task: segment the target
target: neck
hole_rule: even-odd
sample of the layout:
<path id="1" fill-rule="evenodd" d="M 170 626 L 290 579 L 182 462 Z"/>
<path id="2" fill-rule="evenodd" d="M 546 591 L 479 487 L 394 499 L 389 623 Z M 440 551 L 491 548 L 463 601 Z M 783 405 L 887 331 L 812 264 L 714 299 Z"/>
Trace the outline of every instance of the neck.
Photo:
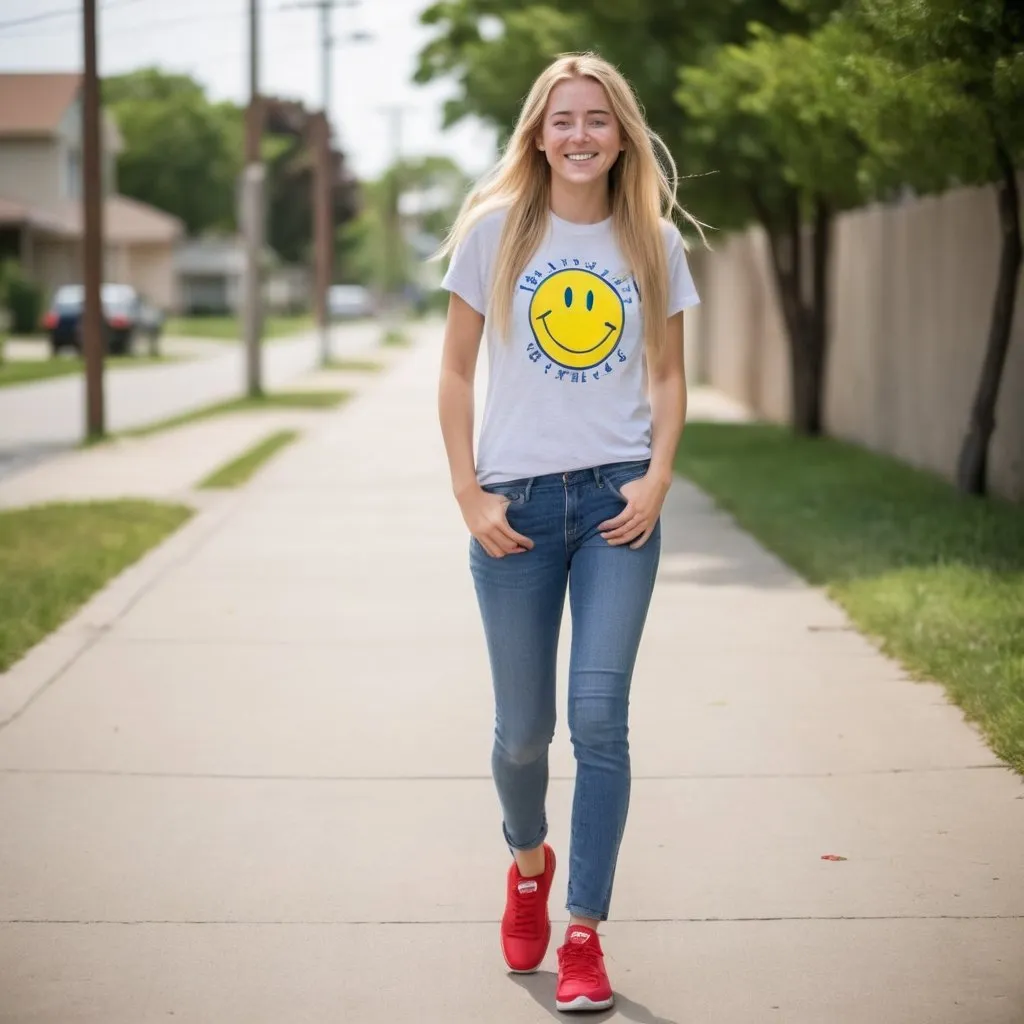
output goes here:
<path id="1" fill-rule="evenodd" d="M 610 196 L 607 176 L 585 185 L 573 186 L 554 176 L 551 181 L 550 200 L 550 208 L 557 217 L 573 223 L 586 224 L 598 223 L 608 218 L 611 212 Z"/>

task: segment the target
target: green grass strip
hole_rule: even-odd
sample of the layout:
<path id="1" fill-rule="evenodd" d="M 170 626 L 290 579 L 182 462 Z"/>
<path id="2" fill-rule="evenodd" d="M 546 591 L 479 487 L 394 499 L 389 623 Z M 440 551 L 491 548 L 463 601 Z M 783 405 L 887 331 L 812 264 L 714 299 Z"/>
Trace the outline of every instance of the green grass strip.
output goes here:
<path id="1" fill-rule="evenodd" d="M 389 329 L 383 335 L 380 342 L 382 346 L 389 347 L 407 347 L 411 344 L 411 340 L 406 332 L 400 329 Z"/>
<path id="2" fill-rule="evenodd" d="M 191 412 L 172 417 L 141 427 L 123 431 L 119 436 L 142 437 L 212 417 L 232 413 L 279 409 L 323 410 L 336 408 L 349 397 L 349 392 L 334 390 L 269 393 L 255 398 L 245 397 L 212 404 Z"/>
<path id="3" fill-rule="evenodd" d="M 0 511 L 0 671 L 4 671 L 74 613 L 107 582 L 182 525 L 193 513 L 187 507 L 143 501 L 117 501 L 88 503 L 63 503 Z"/>
<path id="4" fill-rule="evenodd" d="M 198 487 L 205 489 L 221 489 L 238 487 L 247 482 L 260 467 L 282 448 L 296 440 L 299 435 L 297 431 L 283 430 L 272 434 L 235 459 L 225 464 L 202 481 Z"/>
<path id="5" fill-rule="evenodd" d="M 330 360 L 326 365 L 327 369 L 358 373 L 378 373 L 384 368 L 382 363 L 366 359 L 341 358 Z"/>
<path id="6" fill-rule="evenodd" d="M 242 337 L 242 322 L 237 316 L 197 316 L 193 317 L 173 317 L 168 319 L 163 328 L 165 335 L 172 337 L 182 337 L 239 343 Z M 313 317 L 307 315 L 291 316 L 271 316 L 263 318 L 262 338 L 272 340 L 308 331 L 314 327 Z"/>
<path id="7" fill-rule="evenodd" d="M 42 360 L 17 360 L 0 363 L 0 387 L 13 386 L 66 376 L 80 374 L 84 372 L 84 362 L 79 358 L 69 358 L 59 357 Z M 163 356 L 105 356 L 104 367 L 112 369 L 158 365 L 181 361 L 173 357 Z"/>
<path id="8" fill-rule="evenodd" d="M 771 425 L 688 424 L 676 468 L 715 498 L 745 528 L 813 584 L 824 586 L 860 629 L 875 638 L 916 677 L 938 681 L 972 721 L 977 722 L 996 753 L 1024 773 L 1024 509 L 999 500 L 966 497 L 934 475 L 834 439 L 804 439 Z"/>

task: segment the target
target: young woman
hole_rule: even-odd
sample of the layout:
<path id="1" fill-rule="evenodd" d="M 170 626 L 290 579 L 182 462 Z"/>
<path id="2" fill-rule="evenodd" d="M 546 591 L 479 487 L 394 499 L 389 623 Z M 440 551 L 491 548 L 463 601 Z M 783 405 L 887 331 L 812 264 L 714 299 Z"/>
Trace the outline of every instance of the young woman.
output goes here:
<path id="1" fill-rule="evenodd" d="M 679 233 L 667 216 L 677 208 L 672 157 L 648 128 L 629 85 L 611 65 L 590 53 L 560 57 L 534 82 L 501 162 L 469 195 L 441 253 L 455 253 L 443 283 L 450 297 L 439 389 L 439 412 L 455 496 L 471 534 L 470 563 L 488 645 L 496 707 L 492 769 L 502 811 L 504 838 L 513 855 L 500 934 L 505 964 L 515 973 L 535 972 L 546 954 L 551 932 L 547 906 L 556 859 L 547 843 L 548 750 L 556 720 L 556 653 L 567 588 L 572 622 L 567 718 L 577 765 L 571 824 L 567 907 L 571 920 L 558 956 L 558 1010 L 601 1010 L 614 1003 L 596 927 L 607 918 L 630 792 L 628 704 L 632 674 L 656 574 L 660 548 L 659 519 L 686 413 L 682 310 L 698 302 Z M 489 362 L 488 388 L 477 454 L 474 461 L 474 379 L 480 341 L 486 330 Z M 670 182 L 654 152 L 659 145 L 673 174 Z"/>

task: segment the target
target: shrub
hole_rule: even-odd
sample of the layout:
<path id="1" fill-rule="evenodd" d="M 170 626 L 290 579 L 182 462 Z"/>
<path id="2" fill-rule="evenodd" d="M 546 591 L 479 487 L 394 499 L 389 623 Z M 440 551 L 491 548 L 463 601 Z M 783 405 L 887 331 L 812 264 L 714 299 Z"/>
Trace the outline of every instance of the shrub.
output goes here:
<path id="1" fill-rule="evenodd" d="M 18 263 L 8 260 L 0 274 L 3 280 L 3 302 L 10 314 L 9 329 L 13 334 L 32 334 L 39 330 L 44 301 L 43 290 L 26 275 Z"/>

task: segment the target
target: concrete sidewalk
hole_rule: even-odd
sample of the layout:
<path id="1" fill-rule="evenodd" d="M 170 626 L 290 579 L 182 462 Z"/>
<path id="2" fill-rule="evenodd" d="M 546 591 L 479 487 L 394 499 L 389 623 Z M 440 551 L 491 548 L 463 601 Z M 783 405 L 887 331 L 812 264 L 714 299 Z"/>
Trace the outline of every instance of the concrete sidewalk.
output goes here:
<path id="1" fill-rule="evenodd" d="M 538 976 L 509 979 L 496 944 L 507 861 L 489 769 L 491 709 L 486 657 L 466 562 L 467 538 L 450 496 L 435 412 L 436 335 L 398 363 L 373 391 L 324 419 L 234 498 L 209 507 L 0 680 L 0 908 L 0 1022 L 131 1024 L 147 1021 L 469 1024 L 555 1020 L 554 947 Z M 604 947 L 619 1005 L 594 1019 L 653 1024 L 1018 1024 L 1024 1017 L 1024 786 L 996 761 L 936 686 L 915 684 L 847 626 L 841 613 L 730 524 L 698 491 L 680 481 L 666 505 L 664 559 L 633 691 L 633 800 Z M 551 838 L 565 866 L 573 767 L 563 714 L 552 755 Z M 565 868 L 557 875 L 552 910 L 564 922 Z"/>

